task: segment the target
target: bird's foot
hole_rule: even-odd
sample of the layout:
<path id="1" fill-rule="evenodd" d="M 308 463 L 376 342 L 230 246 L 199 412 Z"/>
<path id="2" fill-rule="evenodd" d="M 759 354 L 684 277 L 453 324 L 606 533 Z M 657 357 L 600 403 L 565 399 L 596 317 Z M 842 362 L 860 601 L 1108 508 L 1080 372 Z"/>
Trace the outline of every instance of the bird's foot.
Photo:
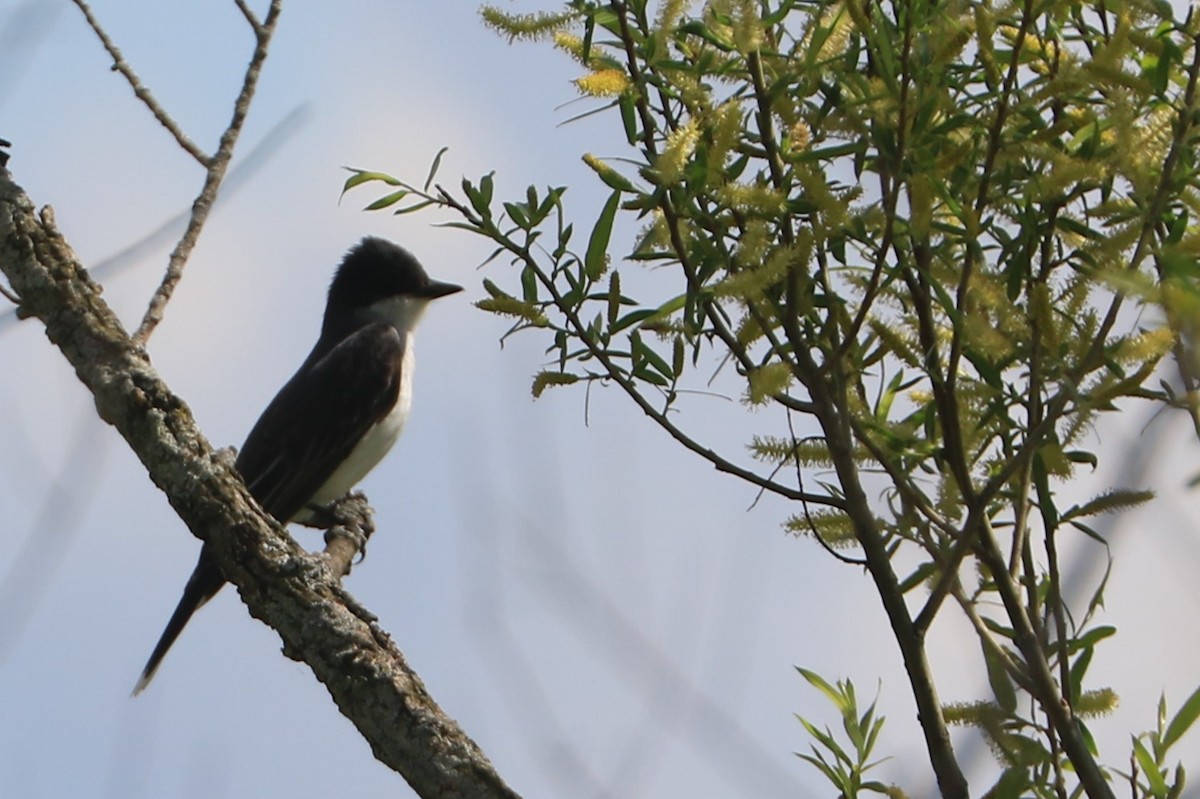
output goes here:
<path id="1" fill-rule="evenodd" d="M 374 531 L 373 512 L 364 494 L 360 492 L 354 492 L 326 506 L 310 506 L 313 515 L 309 525 L 325 529 L 325 553 L 335 574 L 342 576 L 349 574 L 352 564 L 365 558 L 367 541 Z"/>

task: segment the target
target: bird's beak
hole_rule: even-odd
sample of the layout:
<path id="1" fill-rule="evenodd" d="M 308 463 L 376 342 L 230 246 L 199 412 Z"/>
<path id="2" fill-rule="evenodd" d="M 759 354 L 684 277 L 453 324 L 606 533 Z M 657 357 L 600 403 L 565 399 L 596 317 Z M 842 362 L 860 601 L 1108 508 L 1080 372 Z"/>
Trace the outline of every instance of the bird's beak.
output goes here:
<path id="1" fill-rule="evenodd" d="M 433 299 L 449 295 L 463 290 L 463 287 L 455 284 L 435 281 L 431 281 L 421 289 L 420 295 L 428 299 Z"/>

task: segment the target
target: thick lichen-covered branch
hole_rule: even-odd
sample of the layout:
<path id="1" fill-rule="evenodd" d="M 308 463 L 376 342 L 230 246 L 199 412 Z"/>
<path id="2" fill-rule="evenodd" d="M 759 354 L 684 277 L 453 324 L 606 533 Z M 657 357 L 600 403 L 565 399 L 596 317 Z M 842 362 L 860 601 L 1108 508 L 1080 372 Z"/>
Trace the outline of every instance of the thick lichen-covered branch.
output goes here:
<path id="1" fill-rule="evenodd" d="M 92 394 L 99 416 L 120 433 L 188 527 L 212 548 L 227 578 L 236 585 L 252 614 L 280 633 L 287 655 L 307 663 L 341 710 L 357 727 L 381 761 L 401 773 L 419 795 L 427 797 L 515 797 L 479 749 L 437 705 L 376 619 L 344 592 L 324 557 L 308 555 L 255 503 L 241 479 L 200 433 L 186 404 L 163 383 L 143 350 L 130 338 L 56 227 L 48 208 L 37 215 L 29 199 L 5 170 L 0 169 L 0 266 L 20 304 L 19 315 L 40 320 L 48 336 Z"/>

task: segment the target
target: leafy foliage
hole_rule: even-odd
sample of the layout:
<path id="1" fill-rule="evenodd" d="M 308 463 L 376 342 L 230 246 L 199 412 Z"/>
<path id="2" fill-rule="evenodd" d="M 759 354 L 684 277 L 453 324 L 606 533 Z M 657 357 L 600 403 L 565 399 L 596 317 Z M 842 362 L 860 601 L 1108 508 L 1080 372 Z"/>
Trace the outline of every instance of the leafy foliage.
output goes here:
<path id="1" fill-rule="evenodd" d="M 450 226 L 485 236 L 513 266 L 511 289 L 488 282 L 481 308 L 514 319 L 510 333 L 536 328 L 546 336 L 552 367 L 537 376 L 533 390 L 599 380 L 615 384 L 680 443 L 714 465 L 801 507 L 785 523 L 870 572 L 908 668 L 933 768 L 944 796 L 967 796 L 945 725 L 970 724 L 988 736 L 1004 769 L 992 796 L 1112 796 L 1111 775 L 1100 766 L 1085 720 L 1114 706 L 1115 695 L 1084 681 L 1096 647 L 1114 631 L 1094 624 L 1105 580 L 1082 609 L 1069 609 L 1061 596 L 1059 545 L 1068 535 L 1105 545 L 1084 519 L 1150 500 L 1144 489 L 1117 487 L 1089 502 L 1060 511 L 1059 487 L 1081 468 L 1099 465 L 1087 435 L 1099 416 L 1144 400 L 1184 409 L 1200 431 L 1193 338 L 1200 309 L 1197 151 L 1200 116 L 1200 23 L 1192 11 L 1181 21 L 1164 2 L 934 2 L 930 0 L 711 0 L 707 3 L 571 0 L 560 15 L 519 15 L 488 8 L 484 18 L 507 37 L 549 39 L 585 69 L 575 86 L 614 116 L 629 151 L 620 159 L 583 158 L 611 193 L 589 230 L 577 237 L 558 186 L 497 203 L 491 174 L 451 189 L 355 170 L 345 188 L 383 181 L 387 193 L 367 207 L 406 213 L 433 205 L 456 213 Z M 729 365 L 751 406 L 773 406 L 786 412 L 787 429 L 754 438 L 745 454 L 717 453 L 685 430 L 675 409 L 712 358 Z M 924 652 L 925 634 L 946 606 L 957 606 L 977 631 L 995 701 L 942 708 Z M 1144 795 L 1161 796 L 1159 753 L 1135 739 Z M 840 787 L 848 762 L 813 727 L 808 730 L 837 761 L 811 760 Z M 643 225 L 632 246 L 614 245 L 622 218 Z M 1177 387 L 1153 379 L 1166 357 L 1178 375 Z M 673 286 L 644 279 L 647 266 L 675 276 Z M 905 597 L 920 587 L 926 598 L 915 613 Z M 834 551 L 852 542 L 862 558 Z M 882 502 L 867 498 L 883 479 Z"/>
<path id="2" fill-rule="evenodd" d="M 874 703 L 860 714 L 853 684 L 840 680 L 835 687 L 813 672 L 798 667 L 802 677 L 821 692 L 839 711 L 849 748 L 839 744 L 834 734 L 827 728 L 823 730 L 802 717 L 797 717 L 816 743 L 811 748 L 811 754 L 798 753 L 799 757 L 816 767 L 839 791 L 840 796 L 852 799 L 864 792 L 895 795 L 894 789 L 879 782 L 864 780 L 863 774 L 879 763 L 869 760 L 885 721 L 885 717 L 876 717 Z"/>

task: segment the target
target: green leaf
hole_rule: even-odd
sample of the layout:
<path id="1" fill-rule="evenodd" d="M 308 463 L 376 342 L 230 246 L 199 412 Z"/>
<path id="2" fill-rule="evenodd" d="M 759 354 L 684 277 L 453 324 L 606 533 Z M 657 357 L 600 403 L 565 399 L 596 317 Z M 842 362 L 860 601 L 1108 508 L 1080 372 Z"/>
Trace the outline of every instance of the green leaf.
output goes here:
<path id="1" fill-rule="evenodd" d="M 494 191 L 494 172 L 489 172 L 482 177 L 479 184 L 479 189 L 482 201 L 487 208 L 490 208 L 492 202 Z"/>
<path id="2" fill-rule="evenodd" d="M 489 202 L 485 200 L 481 191 L 472 184 L 470 180 L 464 177 L 461 183 L 461 187 L 472 207 L 481 218 L 487 221 L 491 216 L 491 210 L 489 206 Z M 447 226 L 460 226 L 464 223 L 451 223 Z"/>
<path id="3" fill-rule="evenodd" d="M 1086 647 L 1079 655 L 1071 665 L 1069 672 L 1071 696 L 1076 697 L 1081 695 L 1083 690 L 1083 680 L 1089 666 L 1093 657 L 1094 651 L 1094 647 Z"/>
<path id="4" fill-rule="evenodd" d="M 1106 238 L 1105 234 L 1101 233 L 1074 219 L 1064 215 L 1056 218 L 1055 222 L 1056 226 L 1068 232 L 1073 233 L 1089 240 L 1096 241 L 1102 240 Z"/>
<path id="5" fill-rule="evenodd" d="M 931 561 L 927 561 L 919 566 L 900 583 L 900 592 L 906 593 L 914 588 L 924 584 L 928 578 L 932 575 L 940 573 L 937 565 Z"/>
<path id="6" fill-rule="evenodd" d="M 618 105 L 628 145 L 634 146 L 638 145 L 638 130 L 635 103 L 632 91 L 626 91 L 619 96 Z"/>
<path id="7" fill-rule="evenodd" d="M 1000 708 L 1009 714 L 1014 713 L 1017 707 L 1017 696 L 1011 679 L 1000 657 L 989 647 L 985 645 L 982 647 L 989 684 Z"/>
<path id="8" fill-rule="evenodd" d="M 698 19 L 685 22 L 678 27 L 678 32 L 698 37 L 724 52 L 728 52 L 734 49 L 734 43 L 726 36 L 718 33 Z"/>
<path id="9" fill-rule="evenodd" d="M 435 178 L 443 157 L 450 147 L 444 146 L 438 150 L 438 151 L 432 163 L 428 174 L 423 186 L 423 191 L 428 191 Z"/>
<path id="10" fill-rule="evenodd" d="M 589 62 L 591 57 L 591 50 L 594 34 L 596 22 L 596 11 L 594 10 L 586 16 L 584 27 L 584 33 L 581 50 L 582 60 L 585 64 Z"/>
<path id="11" fill-rule="evenodd" d="M 1134 755 L 1139 767 L 1149 786 L 1150 794 L 1158 799 L 1166 799 L 1168 788 L 1153 757 L 1139 738 L 1133 738 Z"/>
<path id="12" fill-rule="evenodd" d="M 581 158 L 589 167 L 593 169 L 603 182 L 612 189 L 623 192 L 632 194 L 636 193 L 636 188 L 627 178 L 599 158 L 590 154 L 586 154 Z"/>
<path id="13" fill-rule="evenodd" d="M 621 191 L 614 191 L 610 196 L 600 215 L 589 239 L 584 262 L 585 272 L 592 281 L 598 280 L 605 270 L 607 262 L 607 251 L 611 236 L 614 219 L 620 203 Z"/>
<path id="14" fill-rule="evenodd" d="M 537 273 L 533 268 L 527 265 L 523 268 L 521 273 L 522 295 L 524 300 L 530 304 L 539 302 Z"/>
<path id="15" fill-rule="evenodd" d="M 635 331 L 630 334 L 631 351 L 634 365 L 632 372 L 635 377 L 660 386 L 669 385 L 672 378 L 672 369 L 661 356 L 644 342 L 638 333 Z"/>
<path id="16" fill-rule="evenodd" d="M 992 789 L 984 794 L 995 799 L 1020 799 L 1029 783 L 1029 776 L 1026 768 L 1020 767 L 1011 767 L 1004 772 Z"/>
<path id="17" fill-rule="evenodd" d="M 886 422 L 891 408 L 897 394 L 901 388 L 904 381 L 904 373 L 902 368 L 892 378 L 885 390 L 882 390 L 881 395 L 876 406 L 875 415 L 875 419 L 881 422 Z"/>
<path id="18" fill-rule="evenodd" d="M 402 185 L 400 180 L 390 175 L 380 172 L 359 170 L 349 167 L 343 167 L 353 173 L 345 182 L 343 188 L 343 194 L 351 189 L 368 182 L 378 181 L 393 186 L 398 186 Z"/>
<path id="19" fill-rule="evenodd" d="M 617 319 L 620 308 L 621 301 L 619 271 L 613 270 L 610 275 L 609 289 L 607 295 L 607 320 L 610 328 Z"/>
<path id="20" fill-rule="evenodd" d="M 1047 472 L 1041 454 L 1037 453 L 1034 458 L 1033 467 L 1033 477 L 1038 499 L 1038 506 L 1042 516 L 1045 529 L 1049 532 L 1057 529 L 1059 522 L 1059 516 L 1053 500 L 1053 495 L 1050 488 Z"/>
<path id="21" fill-rule="evenodd" d="M 419 202 L 397 208 L 393 213 L 395 215 L 404 215 L 416 212 L 433 205 L 437 204 L 435 200 L 424 200 Z"/>
<path id="22" fill-rule="evenodd" d="M 848 155 L 854 154 L 866 148 L 866 140 L 856 140 L 856 141 L 844 144 L 830 146 L 818 149 L 807 150 L 796 156 L 795 160 L 803 163 L 824 160 L 833 160 Z"/>
<path id="23" fill-rule="evenodd" d="M 563 194 L 566 190 L 566 187 L 552 187 L 547 189 L 547 194 L 534 216 L 533 221 L 539 225 L 554 210 L 560 208 L 560 201 Z"/>
<path id="24" fill-rule="evenodd" d="M 462 230 L 491 239 L 493 238 L 490 232 L 486 229 L 476 224 L 463 222 L 444 222 L 434 225 L 437 227 Z"/>
<path id="25" fill-rule="evenodd" d="M 1089 465 L 1094 469 L 1098 467 L 1098 458 L 1094 453 L 1080 450 L 1073 450 L 1063 453 L 1067 460 L 1073 463 L 1077 463 Z"/>
<path id="26" fill-rule="evenodd" d="M 518 203 L 506 202 L 502 204 L 509 216 L 517 226 L 526 231 L 530 230 L 531 226 L 525 207 Z"/>
<path id="27" fill-rule="evenodd" d="M 483 278 L 483 286 L 488 293 L 494 298 L 507 298 L 512 297 L 491 280 L 487 278 Z"/>
<path id="28" fill-rule="evenodd" d="M 1186 701 L 1169 723 L 1163 739 L 1163 748 L 1168 748 L 1180 739 L 1190 728 L 1200 715 L 1200 688 L 1197 688 Z"/>
<path id="29" fill-rule="evenodd" d="M 843 707 L 843 700 L 841 694 L 831 685 L 815 672 L 796 666 L 796 670 L 809 682 L 809 684 L 816 688 L 840 709 Z"/>
<path id="30" fill-rule="evenodd" d="M 400 189 L 373 201 L 364 208 L 365 211 L 373 211 L 388 207 L 400 201 L 410 193 L 408 189 Z"/>
<path id="31" fill-rule="evenodd" d="M 842 781 L 842 776 L 820 758 L 819 752 L 816 757 L 804 754 L 797 753 L 797 756 L 816 767 L 827 779 L 835 785 L 840 785 Z"/>
<path id="32" fill-rule="evenodd" d="M 1071 649 L 1082 648 L 1092 648 L 1101 641 L 1113 636 L 1116 634 L 1117 630 L 1114 626 L 1108 625 L 1102 625 L 1097 627 L 1089 629 L 1076 640 L 1072 642 Z"/>
<path id="33" fill-rule="evenodd" d="M 651 309 L 642 308 L 631 312 L 610 324 L 610 333 L 615 334 L 628 327 L 639 322 L 655 315 L 658 311 Z"/>

